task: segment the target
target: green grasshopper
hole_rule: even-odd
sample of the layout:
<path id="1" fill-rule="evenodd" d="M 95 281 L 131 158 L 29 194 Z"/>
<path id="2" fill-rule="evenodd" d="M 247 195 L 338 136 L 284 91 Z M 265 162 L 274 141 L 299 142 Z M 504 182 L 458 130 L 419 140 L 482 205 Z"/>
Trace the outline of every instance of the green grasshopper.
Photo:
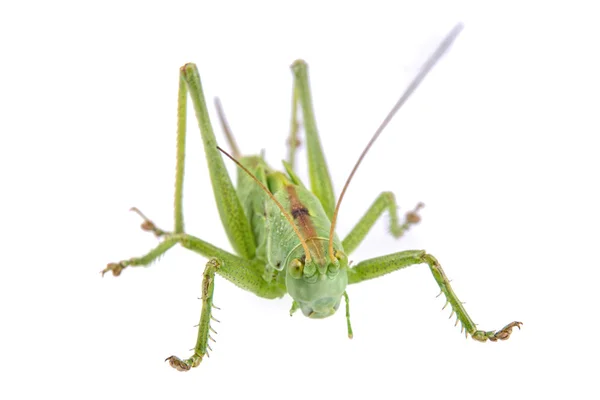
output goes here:
<path id="1" fill-rule="evenodd" d="M 302 59 L 293 63 L 294 85 L 292 124 L 288 162 L 284 161 L 285 173 L 272 169 L 261 156 L 242 156 L 230 132 L 219 102 L 215 102 L 219 116 L 234 156 L 218 147 L 211 125 L 198 71 L 194 64 L 186 64 L 180 70 L 178 101 L 177 154 L 174 214 L 174 231 L 163 231 L 134 207 L 144 220 L 142 229 L 153 233 L 162 240 L 158 246 L 143 256 L 108 264 L 101 274 L 111 272 L 117 277 L 125 267 L 147 266 L 177 244 L 208 258 L 202 281 L 202 306 L 197 339 L 193 354 L 187 360 L 172 356 L 166 359 L 173 368 L 183 372 L 198 366 L 208 353 L 211 327 L 214 285 L 216 274 L 262 298 L 273 299 L 289 294 L 293 300 L 291 314 L 300 309 L 308 318 L 324 318 L 334 315 L 344 297 L 348 336 L 352 338 L 347 287 L 415 264 L 427 264 L 441 290 L 467 335 L 481 342 L 508 339 L 514 327 L 520 327 L 521 323 L 516 321 L 495 332 L 478 330 L 456 295 L 439 263 L 433 256 L 422 250 L 403 251 L 362 261 L 353 267 L 349 266 L 348 255 L 354 251 L 384 211 L 388 210 L 392 235 L 398 238 L 420 220 L 418 212 L 422 205 L 407 213 L 403 222 L 399 221 L 394 194 L 382 192 L 349 234 L 341 242 L 334 231 L 340 205 L 349 183 L 365 155 L 387 124 L 445 52 L 462 29 L 462 24 L 453 29 L 426 63 L 373 136 L 354 167 L 336 204 L 332 185 L 315 123 L 309 86 L 307 65 Z M 200 129 L 215 197 L 221 220 L 236 255 L 221 249 L 201 239 L 185 233 L 182 206 L 186 129 L 187 94 L 191 97 Z M 310 191 L 294 173 L 293 162 L 298 142 L 297 107 L 302 109 L 309 165 Z M 236 191 L 227 172 L 221 153 L 232 159 L 243 170 L 238 175 Z"/>

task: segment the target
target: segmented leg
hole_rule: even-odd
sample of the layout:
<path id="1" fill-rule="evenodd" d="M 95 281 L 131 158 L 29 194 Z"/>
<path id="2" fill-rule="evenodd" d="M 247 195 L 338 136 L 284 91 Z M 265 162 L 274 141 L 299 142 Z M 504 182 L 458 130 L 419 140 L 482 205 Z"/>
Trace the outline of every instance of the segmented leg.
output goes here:
<path id="1" fill-rule="evenodd" d="M 221 221 L 234 250 L 245 259 L 253 259 L 256 251 L 254 237 L 248 220 L 245 215 L 240 201 L 228 173 L 220 153 L 217 149 L 217 144 L 210 121 L 202 88 L 200 77 L 195 65 L 190 63 L 183 66 L 180 70 L 180 79 L 185 82 L 185 85 L 180 84 L 179 102 L 185 96 L 181 93 L 187 90 L 192 100 L 199 125 L 209 169 L 213 190 Z M 183 118 L 185 114 L 185 107 L 180 107 L 179 117 Z M 182 185 L 182 179 L 175 184 Z M 180 144 L 178 140 L 178 156 Z M 176 202 L 181 200 L 180 195 Z M 183 155 L 180 159 L 183 163 Z"/>
<path id="2" fill-rule="evenodd" d="M 187 359 L 183 360 L 175 356 L 171 356 L 166 359 L 172 367 L 180 371 L 187 371 L 193 367 L 197 367 L 210 349 L 210 345 L 208 344 L 208 340 L 214 340 L 210 334 L 210 330 L 214 332 L 210 324 L 212 316 L 213 301 L 214 283 L 215 274 L 221 265 L 217 259 L 211 259 L 206 265 L 203 276 L 202 289 L 202 308 L 200 320 L 198 327 L 198 335 L 193 355 Z"/>
<path id="3" fill-rule="evenodd" d="M 325 160 L 316 125 L 313 108 L 308 78 L 308 65 L 302 60 L 297 60 L 291 65 L 295 78 L 295 91 L 297 91 L 298 100 L 303 112 L 303 124 L 306 136 L 306 144 L 308 156 L 309 174 L 311 186 L 311 190 L 320 201 L 327 215 L 330 219 L 333 217 L 335 206 L 335 197 L 329 171 Z"/>
<path id="4" fill-rule="evenodd" d="M 184 228 L 183 207 L 182 203 L 183 199 L 183 184 L 185 165 L 186 122 L 187 108 L 187 85 L 184 79 L 180 77 L 179 82 L 177 116 L 177 134 L 176 167 L 175 192 L 174 199 L 174 233 L 184 233 Z"/>
<path id="5" fill-rule="evenodd" d="M 102 276 L 109 272 L 112 272 L 113 276 L 119 276 L 125 268 L 129 267 L 144 266 L 148 266 L 160 257 L 176 244 L 178 243 L 180 239 L 178 235 L 184 235 L 182 234 L 175 234 L 168 237 L 156 247 L 146 254 L 140 257 L 136 257 L 114 263 L 109 263 L 105 269 L 101 271 Z"/>
<path id="6" fill-rule="evenodd" d="M 288 140 L 288 162 L 292 170 L 295 170 L 295 158 L 297 151 L 300 146 L 300 142 L 298 136 L 299 127 L 298 116 L 298 92 L 294 83 L 294 85 L 292 99 L 292 109 L 290 125 L 290 134 Z"/>
<path id="7" fill-rule="evenodd" d="M 342 242 L 343 249 L 348 255 L 352 253 L 364 239 L 376 221 L 382 214 L 385 209 L 389 211 L 390 228 L 390 233 L 396 238 L 401 237 L 412 225 L 417 224 L 420 220 L 418 212 L 424 205 L 420 203 L 411 211 L 406 213 L 404 221 L 400 223 L 397 212 L 397 207 L 394 194 L 391 192 L 384 192 L 379 195 L 371 206 L 360 220 Z"/>
<path id="8" fill-rule="evenodd" d="M 149 266 L 177 243 L 188 249 L 207 257 L 218 259 L 220 263 L 217 273 L 241 288 L 249 291 L 261 297 L 271 299 L 283 296 L 285 292 L 285 288 L 266 282 L 262 277 L 264 266 L 260 261 L 248 260 L 230 253 L 196 237 L 183 233 L 172 233 L 163 231 L 158 228 L 149 220 L 145 219 L 141 227 L 150 226 L 162 233 L 162 242 L 148 253 L 140 257 L 132 258 L 115 263 L 109 263 L 102 273 L 112 272 L 114 276 L 118 276 L 127 267 Z"/>
<path id="9" fill-rule="evenodd" d="M 488 340 L 493 341 L 508 339 L 514 327 L 520 328 L 521 322 L 512 322 L 501 329 L 497 331 L 487 331 L 477 330 L 476 325 L 467 313 L 462 304 L 454 292 L 446 275 L 437 260 L 431 255 L 422 250 L 409 250 L 363 261 L 350 269 L 348 274 L 349 284 L 353 284 L 379 277 L 386 274 L 412 265 L 424 263 L 428 265 L 441 291 L 445 295 L 447 302 L 452 308 L 452 313 L 455 313 L 463 328 L 473 339 L 484 342 Z"/>
<path id="10" fill-rule="evenodd" d="M 247 260 L 227 252 L 193 236 L 183 233 L 173 233 L 164 231 L 158 227 L 136 208 L 132 209 L 139 214 L 144 220 L 141 226 L 143 230 L 152 232 L 163 240 L 160 244 L 142 257 L 132 258 L 115 263 L 109 263 L 102 273 L 112 272 L 114 276 L 119 276 L 125 267 L 148 266 L 160 257 L 176 244 L 179 243 L 184 247 L 212 259 L 207 264 L 203 275 L 202 292 L 202 309 L 198 331 L 198 336 L 194 352 L 190 358 L 183 360 L 175 356 L 171 356 L 166 359 L 172 367 L 180 371 L 186 371 L 199 365 L 204 355 L 208 355 L 207 349 L 211 349 L 207 341 L 212 339 L 209 332 L 212 328 L 209 323 L 212 318 L 214 282 L 215 273 L 217 273 L 241 288 L 249 291 L 261 297 L 271 299 L 283 296 L 286 288 L 274 284 L 270 284 L 262 278 L 261 262 Z"/>

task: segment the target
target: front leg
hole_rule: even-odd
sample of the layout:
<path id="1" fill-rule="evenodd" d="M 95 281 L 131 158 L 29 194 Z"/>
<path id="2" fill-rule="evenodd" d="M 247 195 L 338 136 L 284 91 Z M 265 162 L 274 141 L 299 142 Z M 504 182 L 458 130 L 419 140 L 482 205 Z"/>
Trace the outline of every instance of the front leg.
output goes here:
<path id="1" fill-rule="evenodd" d="M 271 299 L 283 296 L 286 288 L 270 283 L 262 279 L 261 264 L 258 260 L 247 260 L 218 248 L 209 243 L 198 238 L 184 233 L 174 233 L 163 231 L 136 209 L 133 209 L 143 217 L 144 221 L 141 226 L 143 230 L 151 232 L 162 239 L 161 243 L 145 255 L 110 264 L 102 271 L 102 275 L 108 272 L 112 272 L 114 276 L 119 276 L 126 267 L 148 266 L 159 258 L 177 243 L 186 248 L 207 257 L 211 258 L 204 271 L 202 285 L 202 309 L 198 331 L 198 336 L 194 351 L 190 358 L 183 360 L 175 356 L 171 356 L 166 359 L 172 367 L 180 371 L 185 371 L 198 366 L 210 348 L 208 341 L 212 339 L 210 335 L 211 330 L 210 321 L 214 319 L 212 315 L 213 302 L 214 280 L 217 273 L 241 288 L 249 291 L 261 297 Z"/>
<path id="2" fill-rule="evenodd" d="M 211 320 L 215 320 L 212 314 L 213 302 L 214 282 L 215 274 L 221 265 L 217 259 L 211 259 L 207 264 L 203 275 L 202 290 L 202 308 L 200 320 L 198 327 L 198 335 L 196 344 L 194 348 L 194 352 L 190 358 L 183 360 L 175 356 L 171 356 L 166 359 L 172 367 L 180 371 L 188 371 L 193 367 L 197 367 L 201 362 L 204 356 L 208 354 L 208 350 L 211 350 L 208 340 L 214 340 L 211 336 L 209 331 L 214 331 L 210 324 Z"/>
<path id="3" fill-rule="evenodd" d="M 387 209 L 389 213 L 390 227 L 390 233 L 396 238 L 401 237 L 411 226 L 420 222 L 420 217 L 417 212 L 425 205 L 420 203 L 411 211 L 406 213 L 404 221 L 400 223 L 397 212 L 397 207 L 394 194 L 391 192 L 383 192 L 377 197 L 375 201 L 348 235 L 344 239 L 342 243 L 344 250 L 348 255 L 352 253 L 364 239 L 376 221 L 382 214 Z"/>
<path id="4" fill-rule="evenodd" d="M 449 281 L 439 263 L 434 257 L 422 250 L 409 250 L 367 260 L 358 264 L 353 268 L 349 270 L 348 275 L 349 284 L 353 284 L 379 277 L 391 272 L 413 265 L 424 263 L 428 265 L 441 291 L 445 295 L 447 302 L 452 308 L 452 312 L 456 314 L 457 320 L 461 322 L 462 328 L 474 339 L 483 342 L 488 340 L 493 341 L 508 339 L 514 327 L 520 328 L 521 322 L 512 322 L 501 329 L 497 331 L 487 331 L 477 330 L 476 325 L 467 313 L 463 305 L 454 292 Z"/>

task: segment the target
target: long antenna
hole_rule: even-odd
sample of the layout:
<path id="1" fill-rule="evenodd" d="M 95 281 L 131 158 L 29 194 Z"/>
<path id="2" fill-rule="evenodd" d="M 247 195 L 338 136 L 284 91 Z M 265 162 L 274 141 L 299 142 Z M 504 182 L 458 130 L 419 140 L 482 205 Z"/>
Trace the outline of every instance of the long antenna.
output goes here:
<path id="1" fill-rule="evenodd" d="M 334 213 L 330 230 L 329 243 L 329 255 L 332 261 L 335 262 L 335 258 L 333 254 L 333 238 L 337 217 L 341 202 L 348 187 L 350 182 L 363 159 L 381 133 L 402 106 L 412 94 L 427 75 L 451 45 L 463 28 L 462 22 L 453 28 L 441 43 L 433 54 L 429 58 L 422 67 L 419 72 L 409 85 L 405 91 L 378 128 L 358 159 L 345 184 L 338 200 Z"/>
<path id="2" fill-rule="evenodd" d="M 297 235 L 305 252 L 306 262 L 312 261 L 311 260 L 310 252 L 306 243 L 300 232 L 294 222 L 292 217 L 285 210 L 281 204 L 267 188 L 244 166 L 236 159 L 218 146 L 217 147 L 218 150 L 225 155 L 234 162 L 254 180 L 262 189 L 274 202 L 278 207 L 283 214 L 285 216 Z"/>
<path id="3" fill-rule="evenodd" d="M 215 97 L 214 100 L 215 105 L 222 128 L 233 153 L 233 156 L 237 159 L 241 157 L 241 153 L 225 116 L 219 97 Z"/>

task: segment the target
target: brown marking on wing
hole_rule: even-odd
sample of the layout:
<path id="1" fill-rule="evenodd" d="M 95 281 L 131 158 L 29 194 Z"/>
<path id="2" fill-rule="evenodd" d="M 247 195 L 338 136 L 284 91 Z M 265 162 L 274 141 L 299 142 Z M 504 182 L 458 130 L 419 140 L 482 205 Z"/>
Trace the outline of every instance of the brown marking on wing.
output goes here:
<path id="1" fill-rule="evenodd" d="M 295 208 L 297 209 L 292 209 L 291 214 L 294 219 L 297 219 L 299 216 L 304 215 L 310 216 L 308 209 L 304 208 Z"/>
<path id="2" fill-rule="evenodd" d="M 288 185 L 286 188 L 289 196 L 290 206 L 290 213 L 294 219 L 299 230 L 307 242 L 307 245 L 315 258 L 317 263 L 322 263 L 325 261 L 324 252 L 320 242 L 321 241 L 309 240 L 318 236 L 311 219 L 309 211 L 300 200 L 293 185 Z"/>

